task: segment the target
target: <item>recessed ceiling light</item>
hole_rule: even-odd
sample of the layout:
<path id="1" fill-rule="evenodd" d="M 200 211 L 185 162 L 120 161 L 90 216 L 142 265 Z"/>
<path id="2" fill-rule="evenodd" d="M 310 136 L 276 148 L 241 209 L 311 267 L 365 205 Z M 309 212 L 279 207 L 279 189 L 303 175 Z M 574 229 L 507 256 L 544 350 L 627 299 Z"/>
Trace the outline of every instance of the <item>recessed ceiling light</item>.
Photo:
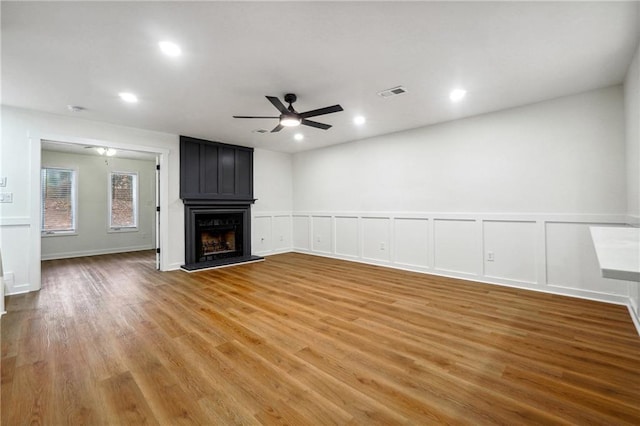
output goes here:
<path id="1" fill-rule="evenodd" d="M 304 135 L 300 133 L 296 133 L 294 136 L 294 139 L 297 141 L 302 141 L 304 139 Z"/>
<path id="2" fill-rule="evenodd" d="M 131 93 L 125 92 L 121 92 L 120 94 L 119 92 L 119 97 L 124 101 L 130 103 L 134 103 L 138 102 L 138 99 L 136 95 Z"/>
<path id="3" fill-rule="evenodd" d="M 168 56 L 175 57 L 180 56 L 182 52 L 180 46 L 175 43 L 168 41 L 161 41 L 160 43 L 159 41 L 159 46 L 162 52 Z"/>
<path id="4" fill-rule="evenodd" d="M 463 99 L 466 95 L 466 90 L 459 88 L 457 89 L 452 90 L 449 96 L 451 101 L 453 102 L 457 102 Z"/>
<path id="5" fill-rule="evenodd" d="M 362 125 L 366 122 L 366 118 L 363 116 L 355 116 L 353 120 L 356 125 Z"/>

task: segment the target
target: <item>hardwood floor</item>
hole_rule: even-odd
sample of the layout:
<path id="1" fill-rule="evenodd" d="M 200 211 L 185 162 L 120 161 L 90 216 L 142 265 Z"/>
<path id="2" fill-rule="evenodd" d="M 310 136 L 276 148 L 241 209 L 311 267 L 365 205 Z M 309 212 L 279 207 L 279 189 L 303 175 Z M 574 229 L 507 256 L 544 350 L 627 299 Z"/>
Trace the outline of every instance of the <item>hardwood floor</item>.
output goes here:
<path id="1" fill-rule="evenodd" d="M 148 424 L 364 424 L 640 424 L 640 339 L 633 326 L 626 307 L 449 279 L 299 254 L 269 256 L 265 262 L 189 274 L 181 271 L 156 273 L 151 252 L 134 253 L 43 262 L 43 289 L 36 293 L 9 297 L 2 323 L 2 425 L 41 424 L 53 425 Z"/>

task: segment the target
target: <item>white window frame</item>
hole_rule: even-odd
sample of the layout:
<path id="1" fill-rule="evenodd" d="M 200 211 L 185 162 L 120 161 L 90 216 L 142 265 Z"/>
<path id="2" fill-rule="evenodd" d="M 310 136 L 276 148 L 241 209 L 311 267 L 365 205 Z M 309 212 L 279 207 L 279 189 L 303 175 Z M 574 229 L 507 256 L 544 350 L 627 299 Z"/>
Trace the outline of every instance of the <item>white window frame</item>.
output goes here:
<path id="1" fill-rule="evenodd" d="M 137 232 L 139 228 L 139 177 L 138 172 L 118 171 L 110 171 L 108 174 L 108 183 L 107 181 L 108 189 L 108 208 L 107 217 L 108 228 L 107 232 L 111 233 L 132 232 Z M 134 219 L 134 226 L 113 226 L 112 221 L 112 175 L 131 175 L 134 179 L 133 197 Z"/>
<path id="2" fill-rule="evenodd" d="M 69 236 L 72 235 L 78 235 L 78 199 L 77 195 L 78 189 L 78 169 L 73 167 L 63 167 L 42 165 L 40 172 L 40 200 L 41 204 L 40 213 L 40 229 L 42 237 Z M 71 229 L 57 230 L 44 230 L 45 222 L 44 212 L 45 210 L 45 203 L 43 190 L 42 171 L 46 169 L 49 170 L 62 170 L 71 172 L 72 180 L 71 197 L 72 215 L 73 221 Z"/>

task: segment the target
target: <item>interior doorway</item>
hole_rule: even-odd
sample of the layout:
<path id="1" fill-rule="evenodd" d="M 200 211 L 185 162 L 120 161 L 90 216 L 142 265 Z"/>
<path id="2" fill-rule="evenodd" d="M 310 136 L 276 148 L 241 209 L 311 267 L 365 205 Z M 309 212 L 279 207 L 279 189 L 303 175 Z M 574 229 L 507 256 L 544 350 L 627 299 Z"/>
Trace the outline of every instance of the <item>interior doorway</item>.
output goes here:
<path id="1" fill-rule="evenodd" d="M 43 140 L 41 142 L 41 169 L 40 200 L 41 260 L 57 259 L 153 249 L 156 253 L 156 268 L 161 270 L 160 199 L 161 190 L 160 167 L 162 153 L 117 147 L 107 144 L 79 141 Z"/>

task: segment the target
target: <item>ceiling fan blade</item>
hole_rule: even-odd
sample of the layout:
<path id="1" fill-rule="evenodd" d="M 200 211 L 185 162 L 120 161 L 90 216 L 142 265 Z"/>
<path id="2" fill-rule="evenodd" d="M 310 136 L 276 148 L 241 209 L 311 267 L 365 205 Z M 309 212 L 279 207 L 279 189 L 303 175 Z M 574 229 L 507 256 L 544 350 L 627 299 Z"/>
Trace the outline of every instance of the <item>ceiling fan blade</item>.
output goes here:
<path id="1" fill-rule="evenodd" d="M 274 116 L 233 116 L 233 118 L 243 118 L 248 119 L 246 118 L 253 119 L 276 119 L 280 117 Z"/>
<path id="2" fill-rule="evenodd" d="M 301 124 L 321 129 L 326 130 L 332 127 L 331 125 L 326 124 L 304 119 L 302 119 Z"/>
<path id="3" fill-rule="evenodd" d="M 284 128 L 285 127 L 280 124 L 278 124 L 271 132 L 271 133 L 278 132 Z"/>
<path id="4" fill-rule="evenodd" d="M 343 111 L 343 108 L 339 105 L 334 105 L 332 106 L 318 109 L 309 111 L 302 113 L 298 114 L 303 118 L 306 118 L 333 113 Z"/>
<path id="5" fill-rule="evenodd" d="M 277 97 L 270 96 L 266 96 L 266 97 L 280 112 L 284 114 L 289 113 L 288 109 L 287 109 Z"/>

